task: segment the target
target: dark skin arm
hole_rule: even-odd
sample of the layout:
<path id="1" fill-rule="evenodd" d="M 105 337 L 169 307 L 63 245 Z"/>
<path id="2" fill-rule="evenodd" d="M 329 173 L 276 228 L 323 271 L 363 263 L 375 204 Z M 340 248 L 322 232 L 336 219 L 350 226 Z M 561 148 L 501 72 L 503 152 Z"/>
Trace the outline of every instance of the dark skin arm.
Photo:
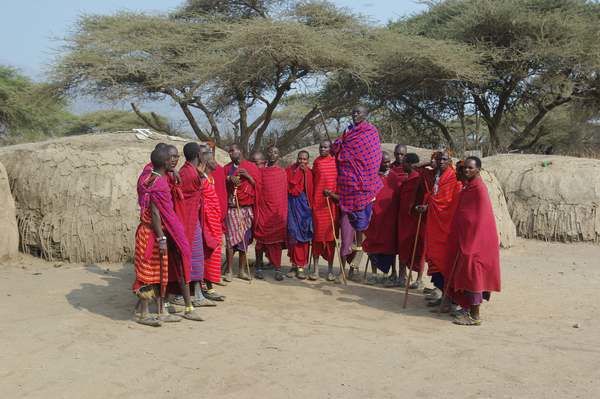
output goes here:
<path id="1" fill-rule="evenodd" d="M 163 237 L 164 233 L 162 229 L 162 224 L 160 214 L 156 206 L 151 202 L 152 223 L 152 227 L 157 238 L 158 237 Z M 159 250 L 161 254 L 166 253 L 167 249 L 167 244 L 166 240 L 162 240 L 158 242 L 159 246 Z"/>
<path id="2" fill-rule="evenodd" d="M 324 190 L 323 194 L 324 196 L 332 199 L 334 203 L 339 203 L 339 195 L 329 190 Z"/>
<path id="3" fill-rule="evenodd" d="M 238 172 L 239 176 L 240 176 L 248 180 L 252 186 L 255 186 L 256 183 L 255 182 L 251 175 L 250 175 L 246 169 L 242 168 L 240 168 Z"/>

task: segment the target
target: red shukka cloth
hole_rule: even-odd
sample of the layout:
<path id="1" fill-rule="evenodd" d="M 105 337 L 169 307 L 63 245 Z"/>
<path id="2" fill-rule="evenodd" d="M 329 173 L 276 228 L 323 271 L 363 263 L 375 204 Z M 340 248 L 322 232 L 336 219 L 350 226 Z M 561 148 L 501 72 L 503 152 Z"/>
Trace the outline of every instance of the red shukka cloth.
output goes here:
<path id="1" fill-rule="evenodd" d="M 260 190 L 261 194 L 258 200 L 255 217 L 255 237 L 259 243 L 266 244 L 282 243 L 286 241 L 287 234 L 288 194 L 288 184 L 286 170 L 276 165 L 274 166 L 269 166 L 259 169 L 261 176 L 261 185 Z"/>
<path id="2" fill-rule="evenodd" d="M 363 243 L 364 250 L 368 253 L 394 255 L 397 253 L 397 230 L 398 208 L 398 176 L 394 173 L 390 172 L 387 176 L 380 176 L 383 186 L 377 195 L 373 207 L 373 214 L 367 230 L 365 232 L 365 239 Z"/>
<path id="3" fill-rule="evenodd" d="M 313 167 L 314 193 L 314 197 L 312 202 L 314 235 L 313 242 L 330 242 L 335 240 L 335 238 L 326 198 L 323 194 L 324 190 L 328 190 L 335 193 L 337 189 L 336 183 L 337 179 L 337 171 L 335 158 L 332 156 L 318 157 L 314 160 Z M 335 225 L 337 226 L 337 206 L 330 198 L 329 202 L 333 216 Z"/>
<path id="4" fill-rule="evenodd" d="M 466 183 L 462 191 L 454 217 L 448 242 L 448 253 L 444 276 L 448 283 L 450 295 L 467 291 L 476 293 L 493 291 L 499 292 L 501 288 L 499 253 L 499 242 L 495 220 L 491 203 L 486 186 L 480 176 Z M 454 273 L 451 272 L 454 266 Z"/>
<path id="5" fill-rule="evenodd" d="M 425 233 L 425 257 L 428 264 L 428 275 L 438 272 L 443 272 L 447 262 L 447 243 L 454 214 L 458 201 L 458 197 L 462 188 L 462 184 L 457 179 L 455 171 L 450 165 L 442 174 L 439 179 L 439 186 L 437 194 L 433 192 L 433 185 L 435 178 L 435 172 L 427 169 L 423 170 L 423 181 L 426 191 L 425 202 L 428 206 L 427 213 Z"/>
<path id="6" fill-rule="evenodd" d="M 417 229 L 419 214 L 414 210 L 414 206 L 417 205 L 417 191 L 421 182 L 421 176 L 418 171 L 413 171 L 409 174 L 404 174 L 399 188 L 398 221 L 397 233 L 398 241 L 398 253 L 401 264 L 408 265 L 411 263 Z M 424 263 L 423 248 L 424 250 L 424 234 L 426 223 L 426 212 L 422 217 L 419 231 L 419 235 L 415 252 L 415 261 L 412 270 L 422 270 Z"/>

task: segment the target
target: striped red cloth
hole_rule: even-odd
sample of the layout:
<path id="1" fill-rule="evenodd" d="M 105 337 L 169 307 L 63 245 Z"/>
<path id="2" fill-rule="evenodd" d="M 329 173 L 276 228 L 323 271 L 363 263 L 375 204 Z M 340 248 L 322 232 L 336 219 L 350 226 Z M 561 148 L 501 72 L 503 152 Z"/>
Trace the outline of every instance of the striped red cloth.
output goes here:
<path id="1" fill-rule="evenodd" d="M 337 186 L 340 199 L 340 208 L 346 212 L 362 211 L 375 197 L 383 185 L 378 175 L 382 154 L 379 136 L 377 129 L 367 121 L 363 121 L 354 126 L 352 125 L 332 144 L 331 153 L 336 156 L 338 172 Z"/>
<path id="2" fill-rule="evenodd" d="M 256 209 L 254 234 L 257 242 L 264 244 L 282 243 L 286 241 L 287 231 L 288 202 L 287 195 L 288 184 L 286 170 L 276 165 L 275 165 L 260 168 L 261 180 L 260 195 Z"/>
<path id="3" fill-rule="evenodd" d="M 215 283 L 219 282 L 221 278 L 221 253 L 223 229 L 222 226 L 222 212 L 220 206 L 220 199 L 216 190 L 216 181 L 211 175 L 208 178 L 203 180 L 202 189 L 203 196 L 202 217 L 202 226 L 204 250 L 204 276 L 205 280 Z"/>
<path id="4" fill-rule="evenodd" d="M 313 215 L 314 235 L 313 242 L 330 242 L 335 240 L 334 232 L 331 220 L 331 215 L 329 211 L 326 198 L 323 193 L 325 189 L 337 194 L 337 172 L 335 158 L 331 156 L 320 157 L 315 158 L 313 165 L 314 195 L 312 203 Z M 337 226 L 338 216 L 338 209 L 336 204 L 330 200 L 329 202 L 334 221 L 334 226 Z"/>
<path id="5" fill-rule="evenodd" d="M 152 217 L 150 206 L 142 212 L 139 225 L 136 231 L 135 240 L 135 255 L 134 259 L 135 273 L 135 279 L 132 289 L 135 291 L 144 285 L 155 284 L 161 284 L 162 287 L 166 287 L 168 280 L 168 257 L 166 253 L 163 257 L 162 264 L 162 282 L 161 279 L 161 263 L 159 249 L 158 245 L 154 245 L 156 237 L 151 226 Z M 149 244 L 152 244 L 152 249 L 148 252 Z"/>

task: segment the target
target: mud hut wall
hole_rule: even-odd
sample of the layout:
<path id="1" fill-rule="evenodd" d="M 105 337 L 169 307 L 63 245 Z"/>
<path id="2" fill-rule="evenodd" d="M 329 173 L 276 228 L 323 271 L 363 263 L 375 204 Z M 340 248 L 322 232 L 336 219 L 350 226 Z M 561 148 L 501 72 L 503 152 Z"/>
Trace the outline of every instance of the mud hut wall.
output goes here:
<path id="1" fill-rule="evenodd" d="M 585 241 L 592 242 L 600 242 L 600 160 L 555 156 L 527 155 L 499 155 L 483 159 L 484 167 L 494 173 L 498 178 L 504 190 L 511 217 L 516 226 L 518 235 L 527 238 L 567 242 Z"/>
<path id="2" fill-rule="evenodd" d="M 4 165 L 0 163 L 0 235 L 0 260 L 10 258 L 17 254 L 19 239 L 15 205 L 10 189 L 8 176 Z"/>
<path id="3" fill-rule="evenodd" d="M 141 169 L 149 161 L 149 154 L 158 140 L 176 145 L 182 151 L 183 141 L 171 142 L 165 137 L 144 141 L 137 140 L 133 134 L 114 135 L 104 134 L 54 140 L 50 142 L 14 146 L 0 149 L 0 159 L 6 163 L 12 190 L 17 206 L 17 217 L 22 250 L 51 260 L 60 259 L 76 262 L 117 262 L 131 259 L 133 255 L 135 230 L 139 220 L 139 210 L 137 204 L 136 182 Z M 222 163 L 227 159 L 226 152 L 217 149 L 217 160 Z"/>

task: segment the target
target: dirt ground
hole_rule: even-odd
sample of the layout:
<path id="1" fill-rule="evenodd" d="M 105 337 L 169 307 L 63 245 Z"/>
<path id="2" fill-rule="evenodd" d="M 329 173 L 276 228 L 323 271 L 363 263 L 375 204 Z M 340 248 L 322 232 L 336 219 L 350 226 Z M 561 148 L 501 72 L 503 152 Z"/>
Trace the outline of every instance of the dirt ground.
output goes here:
<path id="1" fill-rule="evenodd" d="M 400 291 L 350 283 L 347 287 L 323 282 L 314 283 L 288 279 L 278 284 L 269 273 L 266 280 L 249 284 L 239 280 L 219 289 L 228 299 L 216 308 L 203 308 L 207 321 L 200 323 L 186 321 L 152 329 L 130 321 L 135 300 L 129 289 L 133 278 L 133 266 L 112 264 L 91 265 L 55 264 L 24 256 L 0 267 L 0 390 L 3 398 L 141 398 L 145 397 L 276 398 L 590 398 L 600 395 L 600 326 L 598 294 L 600 278 L 600 246 L 556 244 L 519 240 L 516 247 L 502 252 L 504 291 L 482 307 L 483 326 L 463 327 L 453 325 L 448 316 L 431 315 L 419 293 L 411 295 L 408 310 L 402 310 Z"/>

